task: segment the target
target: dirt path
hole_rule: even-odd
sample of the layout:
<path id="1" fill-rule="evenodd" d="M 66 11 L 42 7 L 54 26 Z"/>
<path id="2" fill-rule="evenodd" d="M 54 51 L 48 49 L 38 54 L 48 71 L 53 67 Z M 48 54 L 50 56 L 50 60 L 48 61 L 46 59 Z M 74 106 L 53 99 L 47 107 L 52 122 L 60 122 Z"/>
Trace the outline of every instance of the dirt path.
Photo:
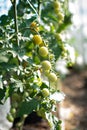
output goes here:
<path id="1" fill-rule="evenodd" d="M 71 71 L 71 72 L 65 79 L 64 81 L 63 79 L 63 88 L 62 88 L 64 93 L 66 94 L 66 97 L 64 101 L 61 105 L 62 107 L 61 112 L 62 112 L 61 116 L 65 122 L 65 130 L 87 130 L 87 70 L 82 70 L 84 71 Z"/>

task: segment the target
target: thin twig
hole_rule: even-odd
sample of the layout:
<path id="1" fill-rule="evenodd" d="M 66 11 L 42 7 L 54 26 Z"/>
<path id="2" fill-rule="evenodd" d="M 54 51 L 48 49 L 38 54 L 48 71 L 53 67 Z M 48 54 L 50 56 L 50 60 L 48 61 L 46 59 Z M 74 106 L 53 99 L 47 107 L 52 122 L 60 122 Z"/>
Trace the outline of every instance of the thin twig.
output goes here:
<path id="1" fill-rule="evenodd" d="M 40 7 L 41 3 L 40 0 L 36 0 L 38 1 L 38 15 L 40 16 L 41 11 L 40 13 Z"/>
<path id="2" fill-rule="evenodd" d="M 14 16 L 15 28 L 16 37 L 16 41 L 19 47 L 18 33 L 18 27 L 17 14 L 17 9 L 16 0 L 14 0 L 13 6 L 14 10 Z"/>
<path id="3" fill-rule="evenodd" d="M 27 0 L 28 3 L 36 14 L 38 17 L 38 14 L 36 10 L 32 4 L 31 4 L 29 0 Z"/>

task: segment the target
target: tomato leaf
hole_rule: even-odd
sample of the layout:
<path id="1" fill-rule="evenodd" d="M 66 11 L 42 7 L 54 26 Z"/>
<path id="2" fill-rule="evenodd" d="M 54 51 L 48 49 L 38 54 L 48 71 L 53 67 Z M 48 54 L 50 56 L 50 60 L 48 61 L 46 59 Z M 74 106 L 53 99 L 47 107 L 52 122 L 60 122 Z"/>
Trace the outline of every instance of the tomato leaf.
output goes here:
<path id="1" fill-rule="evenodd" d="M 20 117 L 24 115 L 25 114 L 29 114 L 36 110 L 38 105 L 39 105 L 39 101 L 36 99 L 30 99 L 29 101 L 25 101 L 20 104 L 20 106 L 17 116 Z"/>

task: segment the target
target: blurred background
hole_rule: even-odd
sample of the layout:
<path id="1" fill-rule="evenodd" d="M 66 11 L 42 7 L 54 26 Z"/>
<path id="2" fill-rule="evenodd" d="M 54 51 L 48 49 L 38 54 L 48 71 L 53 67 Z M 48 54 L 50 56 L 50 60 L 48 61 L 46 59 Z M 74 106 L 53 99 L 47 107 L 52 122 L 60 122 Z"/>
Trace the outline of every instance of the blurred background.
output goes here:
<path id="1" fill-rule="evenodd" d="M 66 34 L 66 38 L 68 42 L 72 47 L 73 48 L 68 48 L 70 52 L 71 58 L 74 62 L 73 66 L 69 67 L 67 67 L 65 62 L 63 61 L 58 61 L 56 64 L 56 69 L 63 75 L 60 82 L 61 90 L 66 94 L 65 99 L 61 104 L 60 102 L 59 112 L 59 116 L 63 121 L 62 130 L 86 130 L 87 128 L 87 87 L 87 3 L 86 5 L 87 1 L 85 0 L 69 0 L 69 9 L 72 14 L 72 24 L 68 29 L 67 33 Z M 0 16 L 4 14 L 8 15 L 8 11 L 11 5 L 11 4 L 10 0 L 0 0 Z"/>

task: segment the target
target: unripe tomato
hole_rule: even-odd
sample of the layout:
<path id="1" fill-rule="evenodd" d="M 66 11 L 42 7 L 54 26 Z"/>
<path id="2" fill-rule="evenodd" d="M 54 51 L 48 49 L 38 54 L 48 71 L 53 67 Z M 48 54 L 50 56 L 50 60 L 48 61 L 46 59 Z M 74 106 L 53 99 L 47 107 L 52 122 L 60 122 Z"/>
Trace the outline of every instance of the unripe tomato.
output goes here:
<path id="1" fill-rule="evenodd" d="M 11 108 L 10 113 L 14 116 L 16 113 L 16 109 L 15 108 Z"/>
<path id="2" fill-rule="evenodd" d="M 29 95 L 29 93 L 28 92 L 24 92 L 24 97 L 28 97 Z"/>
<path id="3" fill-rule="evenodd" d="M 50 54 L 49 56 L 50 60 L 54 59 L 54 57 L 55 59 L 54 54 Z"/>
<path id="4" fill-rule="evenodd" d="M 50 94 L 48 89 L 47 88 L 43 88 L 42 93 L 43 96 L 46 97 L 50 95 L 48 94 Z"/>
<path id="5" fill-rule="evenodd" d="M 40 56 L 45 57 L 48 55 L 48 48 L 44 46 L 43 46 L 39 48 L 39 52 Z"/>
<path id="6" fill-rule="evenodd" d="M 49 81 L 54 82 L 58 81 L 57 80 L 57 77 L 55 73 L 51 72 L 53 73 L 50 73 L 48 77 Z"/>
<path id="7" fill-rule="evenodd" d="M 58 14 L 59 10 L 58 8 L 55 8 L 54 12 L 55 10 L 55 14 Z"/>
<path id="8" fill-rule="evenodd" d="M 58 19 L 59 21 L 63 21 L 64 19 L 64 14 L 61 12 L 60 12 L 56 15 L 58 15 Z"/>
<path id="9" fill-rule="evenodd" d="M 40 35 L 34 35 L 33 38 L 34 43 L 38 45 L 40 45 L 42 43 L 42 39 Z"/>
<path id="10" fill-rule="evenodd" d="M 15 92 L 12 96 L 12 100 L 13 102 L 17 101 L 17 102 L 21 101 L 21 97 L 16 93 Z"/>
<path id="11" fill-rule="evenodd" d="M 9 122 L 13 122 L 14 120 L 13 116 L 9 113 L 8 115 L 7 113 L 7 118 Z"/>
<path id="12" fill-rule="evenodd" d="M 54 8 L 57 8 L 59 11 L 61 6 L 60 3 L 60 2 L 56 0 L 55 2 L 54 0 Z"/>
<path id="13" fill-rule="evenodd" d="M 62 37 L 60 33 L 56 33 L 55 35 L 58 41 L 62 41 Z"/>
<path id="14" fill-rule="evenodd" d="M 47 60 L 46 60 L 42 62 L 42 68 L 45 70 L 50 70 L 51 68 L 51 63 Z"/>

